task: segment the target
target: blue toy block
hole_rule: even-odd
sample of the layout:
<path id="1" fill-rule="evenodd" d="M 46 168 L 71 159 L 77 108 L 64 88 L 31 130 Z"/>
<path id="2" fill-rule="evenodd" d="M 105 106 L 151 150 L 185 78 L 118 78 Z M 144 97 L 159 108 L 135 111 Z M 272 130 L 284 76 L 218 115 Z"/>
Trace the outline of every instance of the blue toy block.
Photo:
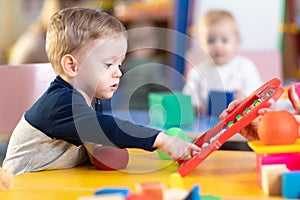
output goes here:
<path id="1" fill-rule="evenodd" d="M 286 198 L 300 198 L 300 187 L 299 183 L 300 177 L 300 171 L 289 171 L 291 172 L 287 172 L 283 173 L 281 178 L 282 182 L 282 196 Z"/>
<path id="2" fill-rule="evenodd" d="M 199 193 L 199 185 L 195 185 L 197 186 L 194 186 L 190 193 L 188 195 L 184 200 L 201 200 Z"/>
<path id="3" fill-rule="evenodd" d="M 103 188 L 98 190 L 97 190 L 93 193 L 96 195 L 112 194 L 120 194 L 125 197 L 129 194 L 130 194 L 130 190 L 126 188 Z"/>

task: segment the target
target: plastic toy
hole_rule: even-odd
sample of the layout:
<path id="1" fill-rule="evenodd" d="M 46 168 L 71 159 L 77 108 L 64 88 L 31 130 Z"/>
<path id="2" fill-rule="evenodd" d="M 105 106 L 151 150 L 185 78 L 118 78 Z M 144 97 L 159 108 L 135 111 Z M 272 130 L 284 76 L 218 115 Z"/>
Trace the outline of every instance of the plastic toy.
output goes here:
<path id="1" fill-rule="evenodd" d="M 282 184 L 282 193 L 283 197 L 288 198 L 294 198 L 292 199 L 300 198 L 300 187 L 299 183 L 300 177 L 300 171 L 295 171 L 293 172 L 289 172 L 283 173 L 281 178 Z"/>
<path id="2" fill-rule="evenodd" d="M 186 176 L 207 157 L 213 152 L 218 149 L 231 137 L 235 134 L 248 125 L 258 116 L 258 109 L 265 108 L 269 107 L 278 100 L 284 91 L 282 87 L 280 87 L 281 82 L 278 78 L 273 78 L 267 82 L 255 91 L 249 96 L 237 107 L 224 119 L 220 121 L 217 125 L 210 129 L 201 136 L 195 143 L 198 146 L 202 148 L 202 151 L 195 155 L 191 150 L 192 158 L 184 160 L 179 161 L 180 165 L 178 169 L 178 173 L 182 176 Z M 238 121 L 236 118 L 240 113 L 243 117 L 238 117 Z"/>
<path id="3" fill-rule="evenodd" d="M 114 147 L 106 146 L 102 146 L 94 149 L 92 154 L 92 158 L 93 162 L 97 169 L 102 170 L 120 170 L 126 168 L 129 160 L 129 154 L 127 150 L 128 149 L 121 149 Z"/>
<path id="4" fill-rule="evenodd" d="M 262 168 L 262 166 L 266 165 L 270 165 L 283 164 L 287 167 L 288 170 L 293 171 L 300 170 L 300 153 L 296 153 L 286 153 L 266 154 L 256 154 L 256 159 L 257 173 L 257 177 L 259 185 L 261 186 Z"/>
<path id="5" fill-rule="evenodd" d="M 125 197 L 129 194 L 130 194 L 130 190 L 127 188 L 115 188 L 111 187 L 113 188 L 102 188 L 98 190 L 97 189 L 94 193 L 94 195 L 100 195 L 115 194 L 119 194 Z"/>

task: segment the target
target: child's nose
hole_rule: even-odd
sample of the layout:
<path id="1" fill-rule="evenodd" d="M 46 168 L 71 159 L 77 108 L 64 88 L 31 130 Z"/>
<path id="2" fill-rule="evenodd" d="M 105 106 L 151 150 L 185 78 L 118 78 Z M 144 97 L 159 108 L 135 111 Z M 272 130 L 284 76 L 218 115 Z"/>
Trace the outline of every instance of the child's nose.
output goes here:
<path id="1" fill-rule="evenodd" d="M 114 75 L 113 73 L 114 77 L 119 78 L 122 76 L 122 72 L 120 68 L 118 67 L 120 66 L 116 66 L 114 71 Z"/>

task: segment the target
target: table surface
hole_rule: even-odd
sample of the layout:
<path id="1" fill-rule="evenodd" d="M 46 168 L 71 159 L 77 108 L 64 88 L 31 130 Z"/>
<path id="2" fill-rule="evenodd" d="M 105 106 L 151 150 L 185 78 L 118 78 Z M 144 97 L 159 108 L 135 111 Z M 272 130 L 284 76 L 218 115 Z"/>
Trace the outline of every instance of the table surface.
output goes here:
<path id="1" fill-rule="evenodd" d="M 163 182 L 167 188 L 170 187 L 170 175 L 177 172 L 178 163 L 167 160 L 160 160 L 155 152 L 147 152 L 135 149 L 130 151 L 130 157 L 128 167 L 122 171 L 102 171 L 98 170 L 93 166 L 85 165 L 70 169 L 46 171 L 23 174 L 15 177 L 15 183 L 12 189 L 5 191 L 0 191 L 0 199 L 11 200 L 32 200 L 44 198 L 43 200 L 53 199 L 60 200 L 76 199 L 79 197 L 92 195 L 95 190 L 105 187 L 127 187 L 134 193 L 136 183 L 149 182 Z M 201 195 L 214 195 L 219 197 L 223 200 L 264 199 L 273 199 L 275 200 L 284 199 L 280 197 L 266 197 L 257 182 L 256 165 L 256 156 L 254 152 L 244 151 L 226 151 L 218 150 L 212 154 L 192 171 L 188 176 L 182 178 L 186 190 L 190 190 L 194 185 L 199 185 Z"/>

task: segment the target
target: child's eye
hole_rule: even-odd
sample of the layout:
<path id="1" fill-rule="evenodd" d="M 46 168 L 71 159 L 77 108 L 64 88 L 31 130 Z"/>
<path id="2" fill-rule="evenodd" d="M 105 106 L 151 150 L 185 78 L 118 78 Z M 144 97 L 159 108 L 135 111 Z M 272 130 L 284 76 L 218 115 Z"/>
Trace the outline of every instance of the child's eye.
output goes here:
<path id="1" fill-rule="evenodd" d="M 107 63 L 106 65 L 105 63 L 105 68 L 107 68 L 107 69 L 113 65 L 112 63 Z"/>
<path id="2" fill-rule="evenodd" d="M 210 44 L 214 44 L 215 42 L 215 40 L 210 38 L 210 39 L 207 40 L 207 43 Z"/>

